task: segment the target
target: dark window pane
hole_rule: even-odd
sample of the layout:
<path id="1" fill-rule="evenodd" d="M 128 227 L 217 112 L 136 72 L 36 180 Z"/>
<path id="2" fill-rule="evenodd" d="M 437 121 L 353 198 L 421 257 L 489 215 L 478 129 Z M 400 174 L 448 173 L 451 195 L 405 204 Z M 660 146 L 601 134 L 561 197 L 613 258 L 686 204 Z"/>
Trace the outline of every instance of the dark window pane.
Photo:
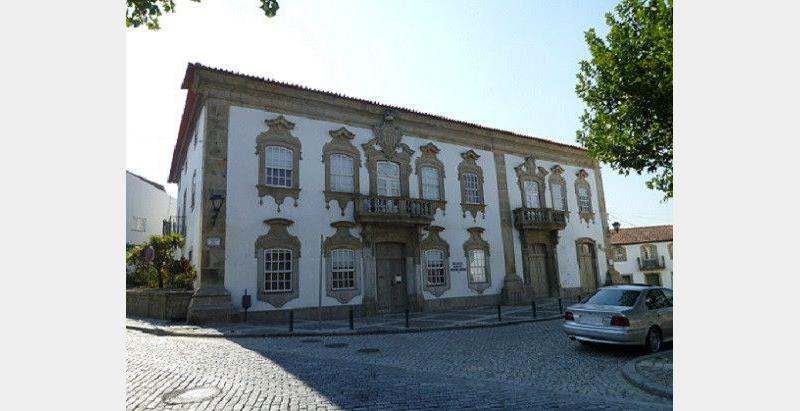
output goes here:
<path id="1" fill-rule="evenodd" d="M 640 293 L 639 291 L 618 289 L 600 289 L 593 295 L 584 301 L 585 304 L 607 305 L 618 306 L 627 306 L 629 307 L 634 305 Z"/>

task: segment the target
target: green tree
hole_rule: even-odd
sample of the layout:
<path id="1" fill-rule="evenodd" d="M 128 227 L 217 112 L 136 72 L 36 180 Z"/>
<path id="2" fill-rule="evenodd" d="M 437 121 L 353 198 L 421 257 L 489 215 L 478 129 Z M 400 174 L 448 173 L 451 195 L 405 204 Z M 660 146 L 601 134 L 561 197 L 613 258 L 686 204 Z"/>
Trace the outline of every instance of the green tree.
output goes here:
<path id="1" fill-rule="evenodd" d="M 183 236 L 175 233 L 161 236 L 155 235 L 150 237 L 148 241 L 130 249 L 127 255 L 127 264 L 133 266 L 133 284 L 147 286 L 153 288 L 190 288 L 195 277 L 196 273 L 190 262 L 182 257 L 176 260 L 174 256 L 177 249 L 183 247 L 185 243 Z M 150 246 L 155 250 L 154 259 L 150 261 L 145 260 L 145 253 Z"/>
<path id="2" fill-rule="evenodd" d="M 577 140 L 586 147 L 591 156 L 606 163 L 621 174 L 627 175 L 631 172 L 655 174 L 647 183 L 648 188 L 662 191 L 667 199 L 673 196 L 673 179 L 672 40 L 672 0 L 623 0 L 616 6 L 616 15 L 608 12 L 605 17 L 610 30 L 604 42 L 592 28 L 584 34 L 592 57 L 589 61 L 581 61 L 576 92 L 585 102 L 587 107 L 581 117 L 582 129 L 577 132 Z"/>
<path id="3" fill-rule="evenodd" d="M 144 24 L 149 30 L 156 30 L 160 29 L 159 20 L 163 13 L 171 13 L 175 11 L 175 0 L 126 0 L 127 4 L 126 21 L 126 27 L 138 27 Z M 279 9 L 279 5 L 277 0 L 259 0 L 261 5 L 259 8 L 264 12 L 267 17 L 274 17 Z M 200 0 L 190 0 L 196 2 L 200 2 Z"/>

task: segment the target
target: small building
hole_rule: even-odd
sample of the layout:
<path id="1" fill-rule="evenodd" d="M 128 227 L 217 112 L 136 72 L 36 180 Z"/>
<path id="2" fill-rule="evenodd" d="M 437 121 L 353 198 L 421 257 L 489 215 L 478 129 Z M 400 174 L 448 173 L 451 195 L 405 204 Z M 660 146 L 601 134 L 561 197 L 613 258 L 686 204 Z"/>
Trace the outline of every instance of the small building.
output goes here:
<path id="1" fill-rule="evenodd" d="M 168 220 L 176 213 L 176 199 L 166 192 L 164 186 L 126 170 L 126 244 L 139 244 L 145 242 L 151 235 L 162 235 L 163 221 Z"/>
<path id="2" fill-rule="evenodd" d="M 570 296 L 588 292 L 607 282 L 606 215 L 600 167 L 583 148 L 421 112 L 190 63 L 182 87 L 188 91 L 168 181 L 178 184 L 178 217 L 187 239 L 183 252 L 199 270 L 198 288 L 189 307 L 189 322 L 226 321 L 242 309 L 243 294 L 252 295 L 249 318 L 286 318 L 286 309 L 300 317 L 317 315 L 318 306 L 325 317 L 342 317 L 351 309 L 361 314 L 529 302 L 534 298 Z"/>
<path id="3" fill-rule="evenodd" d="M 673 272 L 673 229 L 672 225 L 652 226 L 614 229 L 610 232 L 611 254 L 614 269 L 620 274 L 623 283 L 644 283 L 672 288 Z"/>

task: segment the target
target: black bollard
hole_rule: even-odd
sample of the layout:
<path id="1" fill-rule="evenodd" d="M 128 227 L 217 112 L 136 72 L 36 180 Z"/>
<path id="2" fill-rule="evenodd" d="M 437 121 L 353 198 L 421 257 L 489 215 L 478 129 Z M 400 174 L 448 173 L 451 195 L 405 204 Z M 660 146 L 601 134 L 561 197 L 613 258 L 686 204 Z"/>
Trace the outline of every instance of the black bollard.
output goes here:
<path id="1" fill-rule="evenodd" d="M 293 332 L 293 328 L 294 316 L 293 311 L 290 310 L 289 313 L 289 332 Z"/>
<path id="2" fill-rule="evenodd" d="M 562 298 L 560 297 L 558 299 L 559 311 L 562 315 L 563 313 Z"/>
<path id="3" fill-rule="evenodd" d="M 349 311 L 349 326 L 350 330 L 353 330 L 354 328 L 354 313 L 352 307 Z"/>
<path id="4" fill-rule="evenodd" d="M 497 307 L 497 313 L 498 321 L 501 322 L 502 320 L 501 309 L 501 305 L 498 304 Z"/>
<path id="5" fill-rule="evenodd" d="M 405 327 L 408 328 L 409 328 L 409 311 L 407 308 L 405 311 Z"/>
<path id="6" fill-rule="evenodd" d="M 535 300 L 531 302 L 532 311 L 532 315 L 535 320 L 537 317 L 537 312 Z"/>

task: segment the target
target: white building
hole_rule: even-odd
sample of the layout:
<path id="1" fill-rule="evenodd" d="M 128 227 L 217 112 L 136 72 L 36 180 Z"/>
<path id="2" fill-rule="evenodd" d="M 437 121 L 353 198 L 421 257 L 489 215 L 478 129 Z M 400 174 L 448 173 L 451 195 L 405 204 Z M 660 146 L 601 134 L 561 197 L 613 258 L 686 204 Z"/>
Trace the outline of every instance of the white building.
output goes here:
<path id="1" fill-rule="evenodd" d="M 673 270 L 673 236 L 672 225 L 655 226 L 614 229 L 610 234 L 611 252 L 614 269 L 620 274 L 622 282 L 629 283 L 644 283 L 672 288 Z"/>
<path id="2" fill-rule="evenodd" d="M 352 307 L 358 314 L 526 302 L 533 298 L 584 293 L 606 282 L 606 213 L 599 165 L 581 148 L 410 110 L 202 66 L 190 63 L 182 86 L 188 93 L 168 181 L 178 184 L 178 214 L 185 218 L 187 242 L 184 252 L 199 270 L 198 289 L 189 308 L 189 321 L 225 321 L 240 310 L 245 289 L 252 296 L 251 318 L 286 317 L 285 309 L 309 317 L 321 306 L 325 317 L 344 316 Z"/>
<path id="3" fill-rule="evenodd" d="M 126 244 L 139 244 L 145 241 L 152 235 L 162 235 L 163 221 L 168 219 L 176 213 L 176 200 L 165 191 L 163 185 L 151 181 L 129 171 L 126 171 Z"/>

